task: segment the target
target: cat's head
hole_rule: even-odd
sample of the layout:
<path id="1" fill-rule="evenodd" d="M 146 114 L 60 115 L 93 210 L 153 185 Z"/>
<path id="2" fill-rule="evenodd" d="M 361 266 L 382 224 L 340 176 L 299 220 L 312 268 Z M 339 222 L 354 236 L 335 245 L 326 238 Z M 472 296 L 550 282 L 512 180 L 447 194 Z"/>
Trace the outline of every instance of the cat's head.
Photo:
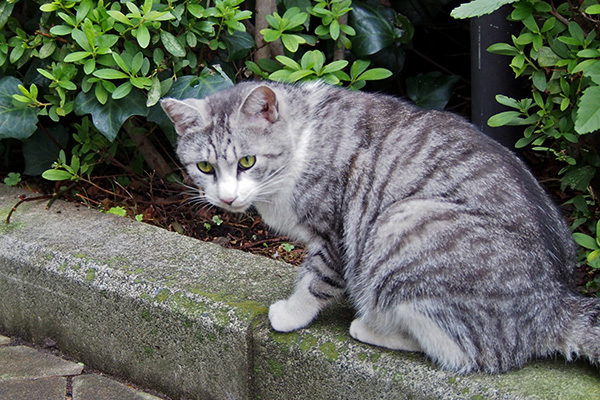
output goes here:
<path id="1" fill-rule="evenodd" d="M 284 120 L 281 114 L 277 96 L 271 88 L 263 85 L 249 84 L 238 86 L 202 99 L 179 100 L 168 98 L 161 100 L 162 107 L 174 124 L 178 137 L 177 152 L 190 177 L 198 187 L 202 188 L 206 201 L 232 212 L 242 212 L 257 202 L 268 202 L 281 184 L 282 176 L 291 158 L 292 151 Z"/>

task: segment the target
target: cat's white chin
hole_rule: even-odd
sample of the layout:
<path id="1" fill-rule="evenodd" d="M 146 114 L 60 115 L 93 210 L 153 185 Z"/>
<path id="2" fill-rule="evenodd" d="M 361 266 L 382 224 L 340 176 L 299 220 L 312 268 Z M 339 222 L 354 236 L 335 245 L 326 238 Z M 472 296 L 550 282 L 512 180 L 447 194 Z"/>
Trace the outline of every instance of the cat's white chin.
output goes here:
<path id="1" fill-rule="evenodd" d="M 228 205 L 223 203 L 218 205 L 221 208 L 231 213 L 243 213 L 247 211 L 250 207 L 250 205 L 239 205 L 241 206 L 233 205 Z"/>

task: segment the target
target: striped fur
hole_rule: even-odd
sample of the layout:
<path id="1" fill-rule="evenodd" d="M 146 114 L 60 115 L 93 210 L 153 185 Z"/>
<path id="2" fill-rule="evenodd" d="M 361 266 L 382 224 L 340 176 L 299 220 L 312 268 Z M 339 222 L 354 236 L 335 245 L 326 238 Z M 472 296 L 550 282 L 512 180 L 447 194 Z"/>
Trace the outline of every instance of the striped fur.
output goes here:
<path id="1" fill-rule="evenodd" d="M 177 152 L 207 202 L 233 212 L 242 212 L 254 205 L 269 226 L 307 245 L 307 254 L 293 295 L 270 306 L 269 317 L 274 330 L 290 331 L 306 327 L 327 304 L 347 293 L 358 313 L 350 328 L 351 335 L 361 341 L 396 349 L 424 352 L 444 368 L 461 372 L 477 371 L 499 372 L 520 366 L 533 357 L 563 353 L 568 359 L 582 355 L 597 363 L 600 357 L 600 300 L 580 297 L 573 290 L 572 273 L 575 266 L 575 247 L 568 227 L 541 187 L 518 159 L 457 116 L 443 112 L 423 111 L 391 97 L 348 91 L 318 84 L 293 86 L 271 83 L 245 83 L 202 100 L 162 100 L 162 104 L 180 135 Z M 256 164 L 245 170 L 237 162 L 244 156 L 256 156 Z M 215 174 L 203 174 L 196 165 L 203 161 L 214 166 Z"/>

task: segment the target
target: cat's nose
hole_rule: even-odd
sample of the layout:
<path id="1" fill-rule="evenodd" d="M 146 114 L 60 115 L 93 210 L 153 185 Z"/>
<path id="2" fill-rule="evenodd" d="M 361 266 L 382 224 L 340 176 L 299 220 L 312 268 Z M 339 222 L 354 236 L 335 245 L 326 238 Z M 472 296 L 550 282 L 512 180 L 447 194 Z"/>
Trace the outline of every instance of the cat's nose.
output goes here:
<path id="1" fill-rule="evenodd" d="M 229 198 L 225 199 L 221 198 L 220 200 L 224 203 L 228 205 L 232 205 L 232 204 L 235 200 L 237 198 Z"/>

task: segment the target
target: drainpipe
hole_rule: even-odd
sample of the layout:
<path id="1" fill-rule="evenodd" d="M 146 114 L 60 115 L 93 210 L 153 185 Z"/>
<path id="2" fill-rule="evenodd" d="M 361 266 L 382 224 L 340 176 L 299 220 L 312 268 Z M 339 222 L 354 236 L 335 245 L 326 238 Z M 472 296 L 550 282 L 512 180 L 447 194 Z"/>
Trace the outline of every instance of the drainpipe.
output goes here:
<path id="1" fill-rule="evenodd" d="M 507 147 L 514 149 L 515 142 L 522 136 L 523 128 L 518 126 L 507 126 L 492 128 L 487 125 L 487 121 L 491 116 L 510 109 L 496 102 L 495 95 L 501 94 L 518 99 L 524 97 L 522 86 L 509 65 L 511 57 L 489 53 L 486 49 L 491 45 L 498 42 L 512 43 L 511 34 L 517 35 L 521 28 L 518 23 L 512 23 L 506 19 L 513 9 L 511 5 L 506 5 L 491 14 L 471 19 L 470 26 L 471 43 L 472 121 L 481 131 Z"/>

